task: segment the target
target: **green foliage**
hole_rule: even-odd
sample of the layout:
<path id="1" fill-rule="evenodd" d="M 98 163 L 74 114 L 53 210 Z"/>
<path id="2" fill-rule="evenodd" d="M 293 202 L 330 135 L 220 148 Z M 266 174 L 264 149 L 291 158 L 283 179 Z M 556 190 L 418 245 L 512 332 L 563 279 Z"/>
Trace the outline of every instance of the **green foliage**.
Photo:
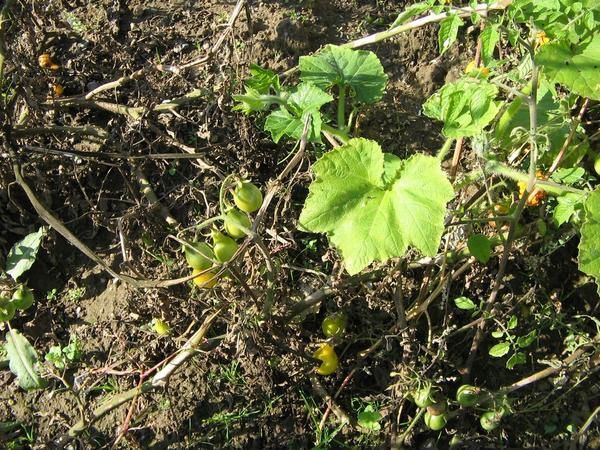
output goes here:
<path id="1" fill-rule="evenodd" d="M 299 65 L 301 81 L 312 83 L 322 89 L 328 89 L 335 85 L 341 89 L 350 88 L 356 100 L 361 103 L 374 103 L 382 98 L 387 79 L 380 61 L 373 52 L 361 50 L 354 50 L 347 48 L 328 44 L 321 52 L 314 56 L 301 56 Z"/>
<path id="2" fill-rule="evenodd" d="M 446 84 L 432 96 L 428 100 L 423 106 L 424 113 L 430 117 L 444 122 L 443 132 L 446 137 L 454 138 L 478 135 L 494 118 L 499 109 L 499 104 L 495 99 L 498 92 L 498 88 L 484 80 L 462 79 L 456 82 Z"/>
<path id="3" fill-rule="evenodd" d="M 81 349 L 80 342 L 76 336 L 72 335 L 67 346 L 62 347 L 59 345 L 51 347 L 45 356 L 45 360 L 53 364 L 56 369 L 63 370 L 70 367 L 80 359 L 81 355 Z"/>
<path id="4" fill-rule="evenodd" d="M 269 110 L 272 105 L 278 105 L 278 109 L 270 113 L 264 122 L 264 129 L 270 133 L 273 141 L 277 143 L 284 137 L 299 140 L 302 135 L 305 121 L 309 118 L 308 142 L 321 142 L 321 129 L 324 121 L 320 109 L 334 98 L 326 91 L 335 86 L 340 97 L 338 104 L 338 120 L 345 120 L 346 93 L 349 89 L 351 103 L 355 109 L 362 104 L 374 103 L 382 97 L 387 78 L 379 60 L 374 53 L 330 45 L 314 56 L 305 56 L 300 58 L 300 78 L 302 82 L 295 87 L 281 88 L 278 76 L 273 72 L 254 65 L 250 71 L 252 76 L 246 81 L 244 94 L 233 96 L 238 103 L 234 108 L 247 114 Z M 339 130 L 342 134 L 345 123 L 338 123 Z"/>
<path id="5" fill-rule="evenodd" d="M 575 45 L 562 41 L 543 46 L 536 55 L 536 62 L 544 68 L 545 75 L 553 82 L 558 83 L 569 89 L 573 93 L 596 100 L 600 100 L 600 35 L 596 34 Z"/>
<path id="6" fill-rule="evenodd" d="M 5 347 L 8 355 L 10 369 L 17 378 L 20 387 L 26 390 L 40 389 L 46 386 L 46 382 L 39 374 L 35 366 L 38 361 L 37 353 L 26 338 L 18 331 L 13 329 L 8 332 L 6 336 L 6 343 Z"/>
<path id="7" fill-rule="evenodd" d="M 454 195 L 451 185 L 441 170 L 438 159 L 423 155 L 415 155 L 405 161 L 391 154 L 384 154 L 376 142 L 364 139 L 353 139 L 345 145 L 337 148 L 322 157 L 313 167 L 315 178 L 309 189 L 309 194 L 299 220 L 299 226 L 308 231 L 327 233 L 332 244 L 340 250 L 349 274 L 355 274 L 375 260 L 384 261 L 392 257 L 402 256 L 411 244 L 426 255 L 434 255 L 437 251 L 444 228 L 443 220 L 447 203 Z"/>
<path id="8" fill-rule="evenodd" d="M 381 425 L 379 422 L 382 418 L 382 416 L 378 410 L 372 404 L 368 404 L 358 415 L 357 420 L 358 425 L 362 427 L 371 432 L 376 432 L 381 430 Z"/>
<path id="9" fill-rule="evenodd" d="M 46 228 L 42 227 L 36 232 L 31 233 L 13 246 L 9 252 L 6 262 L 6 271 L 15 281 L 24 273 L 29 270 L 35 261 L 36 255 L 42 239 L 46 232 Z"/>
<path id="10" fill-rule="evenodd" d="M 518 319 L 514 314 L 509 320 L 506 325 L 497 330 L 492 332 L 492 336 L 503 340 L 489 348 L 488 354 L 493 357 L 499 358 L 511 353 L 505 364 L 508 369 L 512 369 L 517 365 L 526 364 L 526 355 L 522 350 L 534 343 L 538 336 L 537 330 L 533 330 L 525 335 L 520 336 L 516 336 L 512 330 L 516 329 L 518 325 Z"/>
<path id="11" fill-rule="evenodd" d="M 557 197 L 557 204 L 554 208 L 553 213 L 553 221 L 559 226 L 569 221 L 573 216 L 583 209 L 583 202 L 584 198 L 580 195 L 575 193 L 568 192 Z"/>
<path id="12" fill-rule="evenodd" d="M 284 135 L 296 140 L 301 138 L 304 126 L 304 118 L 306 114 L 311 116 L 308 138 L 310 142 L 320 142 L 321 124 L 321 117 L 320 110 L 321 106 L 333 100 L 332 97 L 320 89 L 309 83 L 301 83 L 297 88 L 295 92 L 290 95 L 285 106 L 282 105 L 279 110 L 272 112 L 267 118 L 265 124 L 265 130 L 270 132 L 273 140 L 276 144 Z"/>
<path id="13" fill-rule="evenodd" d="M 463 296 L 454 299 L 454 304 L 455 302 L 456 307 L 462 310 L 473 310 L 477 309 L 477 306 L 470 298 Z"/>
<path id="14" fill-rule="evenodd" d="M 534 25 L 536 30 L 542 30 L 552 40 L 563 40 L 573 43 L 577 43 L 593 32 L 600 17 L 600 11 L 596 0 L 575 1 L 571 0 L 514 0 L 507 11 L 509 16 L 516 24 Z"/>
<path id="15" fill-rule="evenodd" d="M 487 24 L 483 31 L 482 31 L 480 35 L 481 45 L 481 58 L 484 66 L 488 66 L 492 63 L 494 50 L 500 38 L 500 34 L 498 31 L 498 26 L 495 24 Z"/>
<path id="16" fill-rule="evenodd" d="M 467 245 L 470 252 L 477 260 L 484 264 L 488 262 L 491 256 L 492 246 L 492 241 L 483 234 L 475 234 L 470 236 L 467 242 Z"/>
<path id="17" fill-rule="evenodd" d="M 581 238 L 579 246 L 579 269 L 583 272 L 595 279 L 600 295 L 600 189 L 596 189 L 587 199 L 584 204 L 585 212 L 585 220 L 581 228 Z"/>

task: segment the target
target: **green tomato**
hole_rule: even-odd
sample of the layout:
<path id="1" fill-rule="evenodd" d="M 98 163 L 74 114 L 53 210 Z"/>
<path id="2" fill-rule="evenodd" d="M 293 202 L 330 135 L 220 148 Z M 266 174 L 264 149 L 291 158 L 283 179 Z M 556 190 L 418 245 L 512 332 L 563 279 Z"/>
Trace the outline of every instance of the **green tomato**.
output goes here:
<path id="1" fill-rule="evenodd" d="M 427 385 L 419 389 L 412 394 L 415 405 L 420 408 L 426 408 L 434 403 L 431 394 L 432 394 L 431 389 L 431 385 L 427 384 Z"/>
<path id="2" fill-rule="evenodd" d="M 595 159 L 594 164 L 594 169 L 596 173 L 596 174 L 600 176 L 600 156 L 599 156 Z"/>
<path id="3" fill-rule="evenodd" d="M 247 215 L 241 211 L 237 209 L 233 209 L 225 215 L 225 229 L 229 235 L 235 239 L 239 239 L 245 237 L 246 233 L 237 225 L 238 223 L 247 229 L 251 229 L 251 223 Z"/>
<path id="4" fill-rule="evenodd" d="M 24 286 L 20 286 L 13 294 L 11 300 L 14 305 L 16 309 L 25 310 L 29 308 L 33 305 L 34 299 L 33 294 L 31 290 Z"/>
<path id="5" fill-rule="evenodd" d="M 213 250 L 211 249 L 209 245 L 204 242 L 194 242 L 190 244 L 194 249 L 184 246 L 184 250 L 187 263 L 191 268 L 199 270 L 204 270 L 209 268 L 213 265 L 212 261 L 214 258 Z"/>
<path id="6" fill-rule="evenodd" d="M 438 431 L 444 428 L 447 422 L 447 418 L 446 414 L 434 415 L 428 412 L 425 412 L 424 417 L 424 421 L 427 427 L 434 431 Z"/>
<path id="7" fill-rule="evenodd" d="M 167 322 L 159 318 L 153 318 L 151 324 L 152 322 L 152 327 L 155 332 L 159 335 L 161 336 L 165 336 L 169 334 L 170 332 L 170 327 Z"/>
<path id="8" fill-rule="evenodd" d="M 238 248 L 237 244 L 231 237 L 227 236 L 220 232 L 214 231 L 212 235 L 213 241 L 214 242 L 213 249 L 216 259 L 220 262 L 224 263 L 230 260 L 236 252 Z"/>
<path id="9" fill-rule="evenodd" d="M 234 190 L 233 197 L 235 203 L 238 208 L 244 212 L 251 213 L 259 209 L 263 201 L 263 197 L 260 189 L 250 182 L 243 181 L 238 183 Z"/>
<path id="10" fill-rule="evenodd" d="M 340 337 L 344 333 L 346 326 L 346 317 L 344 313 L 338 312 L 325 317 L 322 323 L 322 329 L 325 336 L 330 337 Z"/>
<path id="11" fill-rule="evenodd" d="M 5 321 L 9 321 L 14 317 L 16 309 L 15 304 L 11 300 L 6 297 L 0 297 L 0 322 Z"/>
<path id="12" fill-rule="evenodd" d="M 479 400 L 481 389 L 477 387 L 465 384 L 460 386 L 457 391 L 456 395 L 456 399 L 459 404 L 464 407 L 471 407 L 477 404 Z"/>
<path id="13" fill-rule="evenodd" d="M 487 411 L 480 416 L 480 424 L 483 429 L 487 431 L 492 431 L 500 425 L 503 413 L 499 411 Z"/>

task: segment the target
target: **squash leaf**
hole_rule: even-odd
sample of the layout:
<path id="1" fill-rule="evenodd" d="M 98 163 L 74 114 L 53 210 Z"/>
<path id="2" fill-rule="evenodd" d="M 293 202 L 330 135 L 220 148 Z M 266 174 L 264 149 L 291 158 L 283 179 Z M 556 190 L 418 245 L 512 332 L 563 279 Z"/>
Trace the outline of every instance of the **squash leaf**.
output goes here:
<path id="1" fill-rule="evenodd" d="M 536 62 L 544 68 L 544 72 L 550 81 L 561 84 L 574 93 L 595 100 L 600 100 L 600 36 L 596 33 L 587 40 L 576 45 L 570 45 L 566 42 L 551 43 L 542 47 L 536 55 Z"/>
<path id="2" fill-rule="evenodd" d="M 598 287 L 598 292 L 600 296 L 600 189 L 595 189 L 586 200 L 584 205 L 585 213 L 585 220 L 581 228 L 581 239 L 579 245 L 579 254 L 578 258 L 579 268 L 581 271 L 594 278 Z"/>
<path id="3" fill-rule="evenodd" d="M 331 243 L 341 252 L 347 271 L 355 275 L 375 260 L 384 261 L 390 258 L 404 255 L 410 245 L 427 255 L 433 255 L 437 252 L 444 227 L 443 222 L 447 203 L 454 195 L 452 187 L 441 169 L 438 158 L 417 154 L 404 161 L 391 154 L 384 154 L 375 141 L 360 138 L 351 140 L 321 157 L 313 167 L 315 178 L 309 189 L 309 194 L 299 220 L 299 227 L 307 231 L 326 233 Z"/>
<path id="4" fill-rule="evenodd" d="M 312 83 L 323 89 L 327 89 L 335 85 L 341 88 L 350 87 L 358 102 L 369 104 L 374 103 L 382 98 L 387 79 L 382 66 L 378 58 L 372 51 L 357 50 L 328 44 L 321 52 L 314 56 L 301 56 L 299 65 L 301 81 Z"/>

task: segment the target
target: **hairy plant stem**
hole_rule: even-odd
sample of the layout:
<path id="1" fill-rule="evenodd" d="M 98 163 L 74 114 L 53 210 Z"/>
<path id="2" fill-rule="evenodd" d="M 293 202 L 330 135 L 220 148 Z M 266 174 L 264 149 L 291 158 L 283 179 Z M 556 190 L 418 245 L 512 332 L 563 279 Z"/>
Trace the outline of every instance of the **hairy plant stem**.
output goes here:
<path id="1" fill-rule="evenodd" d="M 447 17 L 454 14 L 460 17 L 470 17 L 472 13 L 477 13 L 483 15 L 490 11 L 497 10 L 504 10 L 511 2 L 511 0 L 505 0 L 490 4 L 478 4 L 473 7 L 452 8 L 451 12 L 444 12 L 437 14 L 430 14 L 394 28 L 373 34 L 345 44 L 343 46 L 351 48 L 356 48 L 371 44 L 376 43 L 395 36 L 406 31 L 420 27 L 428 24 L 440 22 Z"/>
<path id="2" fill-rule="evenodd" d="M 443 145 L 438 152 L 437 157 L 440 161 L 443 161 L 448 153 L 451 146 L 454 141 L 454 138 L 447 138 Z"/>
<path id="3" fill-rule="evenodd" d="M 508 260 L 516 234 L 516 229 L 527 201 L 529 195 L 535 187 L 536 177 L 536 171 L 538 155 L 537 140 L 537 100 L 538 78 L 538 67 L 535 62 L 533 44 L 533 42 L 528 48 L 532 65 L 531 88 L 531 92 L 527 99 L 529 110 L 530 129 L 529 133 L 530 153 L 530 162 L 528 182 L 526 191 L 519 201 L 509 228 L 509 232 L 500 261 L 498 271 L 494 280 L 492 290 L 486 302 L 482 316 L 490 315 L 502 286 L 507 267 Z M 483 339 L 487 323 L 485 320 L 478 324 L 472 342 L 463 377 L 465 383 L 470 382 L 472 369 L 478 350 L 479 346 Z M 534 35 L 532 41 L 536 38 Z"/>
<path id="4" fill-rule="evenodd" d="M 345 120 L 345 112 L 346 94 L 347 88 L 342 84 L 339 88 L 338 104 L 337 115 L 337 123 L 338 129 L 344 131 L 346 125 Z"/>
<path id="5" fill-rule="evenodd" d="M 348 135 L 345 131 L 339 129 L 323 123 L 321 126 L 322 131 L 326 132 L 338 138 L 342 143 L 346 143 L 350 139 Z"/>
<path id="6" fill-rule="evenodd" d="M 514 180 L 524 182 L 529 182 L 530 178 L 530 173 L 526 174 L 506 165 L 491 160 L 486 166 L 486 169 L 492 172 Z M 543 190 L 557 195 L 561 195 L 568 192 L 581 195 L 585 195 L 586 191 L 546 180 L 536 179 L 535 180 L 535 185 Z"/>

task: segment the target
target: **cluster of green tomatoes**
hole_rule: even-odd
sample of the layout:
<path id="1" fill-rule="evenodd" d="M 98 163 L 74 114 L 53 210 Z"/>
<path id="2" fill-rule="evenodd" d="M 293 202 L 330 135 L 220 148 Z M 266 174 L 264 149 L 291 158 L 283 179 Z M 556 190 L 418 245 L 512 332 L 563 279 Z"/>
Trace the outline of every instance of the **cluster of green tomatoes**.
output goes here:
<path id="1" fill-rule="evenodd" d="M 470 385 L 464 384 L 457 389 L 456 398 L 456 403 L 463 408 L 477 408 L 483 411 L 480 415 L 480 426 L 486 431 L 491 431 L 497 428 L 500 424 L 503 417 L 510 413 L 508 401 L 504 394 L 494 395 L 478 387 Z M 431 383 L 427 382 L 418 389 L 411 393 L 412 399 L 417 407 L 426 409 L 424 416 L 424 421 L 427 427 L 435 431 L 439 431 L 445 427 L 449 418 L 448 405 L 448 401 Z"/>
<path id="2" fill-rule="evenodd" d="M 200 288 L 208 289 L 216 286 L 218 281 L 218 266 L 229 261 L 234 256 L 238 249 L 237 239 L 244 238 L 250 232 L 251 224 L 248 214 L 257 211 L 262 205 L 263 197 L 259 188 L 250 182 L 238 179 L 233 190 L 233 199 L 235 207 L 230 205 L 221 217 L 224 223 L 224 230 L 213 227 L 211 234 L 211 244 L 205 241 L 196 241 L 185 243 L 184 248 L 185 257 L 188 264 L 192 269 L 193 283 Z"/>
<path id="3" fill-rule="evenodd" d="M 12 320 L 17 310 L 26 310 L 32 306 L 34 302 L 34 297 L 32 291 L 25 286 L 21 285 L 13 292 L 11 299 L 3 295 L 0 295 L 0 322 Z"/>
<path id="4" fill-rule="evenodd" d="M 339 359 L 332 344 L 336 340 L 342 337 L 345 331 L 347 322 L 346 315 L 342 312 L 336 312 L 325 317 L 322 323 L 322 330 L 328 341 L 321 344 L 319 348 L 313 353 L 313 357 L 321 361 L 321 365 L 316 369 L 316 373 L 323 375 L 329 375 L 334 373 L 337 369 L 339 365 Z"/>

